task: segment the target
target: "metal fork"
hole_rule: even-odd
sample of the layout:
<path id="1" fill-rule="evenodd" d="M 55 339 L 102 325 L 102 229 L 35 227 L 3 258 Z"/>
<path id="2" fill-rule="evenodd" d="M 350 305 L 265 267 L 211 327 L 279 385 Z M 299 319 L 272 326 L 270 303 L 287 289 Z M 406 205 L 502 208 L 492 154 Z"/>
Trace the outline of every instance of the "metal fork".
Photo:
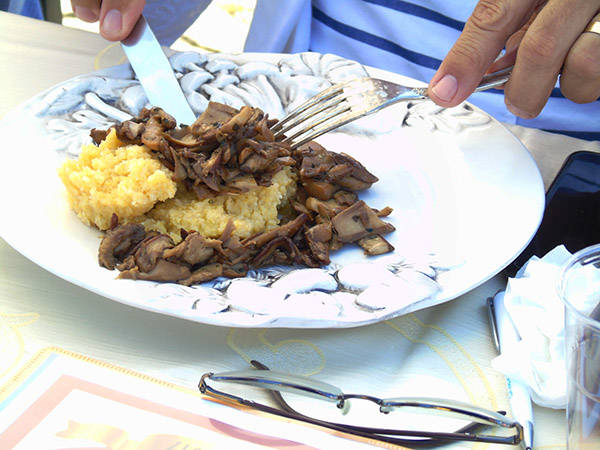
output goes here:
<path id="1" fill-rule="evenodd" d="M 334 85 L 311 98 L 291 112 L 284 118 L 271 127 L 276 139 L 292 132 L 282 140 L 290 143 L 293 149 L 298 147 L 328 132 L 359 118 L 373 113 L 398 102 L 427 99 L 427 88 L 408 87 L 387 81 L 368 77 L 355 79 L 344 83 Z M 474 92 L 478 92 L 497 87 L 505 83 L 509 79 L 513 66 L 506 68 L 484 76 Z"/>

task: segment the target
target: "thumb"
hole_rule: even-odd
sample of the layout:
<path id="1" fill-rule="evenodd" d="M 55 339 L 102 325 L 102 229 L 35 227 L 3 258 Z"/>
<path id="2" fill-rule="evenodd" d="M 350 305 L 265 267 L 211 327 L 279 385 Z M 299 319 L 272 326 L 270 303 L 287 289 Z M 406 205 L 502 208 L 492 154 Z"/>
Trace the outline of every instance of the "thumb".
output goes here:
<path id="1" fill-rule="evenodd" d="M 521 26 L 523 21 L 531 11 L 532 5 L 536 0 L 521 0 L 517 1 L 501 0 L 480 0 L 466 23 L 463 31 L 453 46 L 430 82 L 428 92 L 431 99 L 440 106 L 449 107 L 458 105 L 473 93 L 478 83 L 504 47 L 505 42 L 511 34 Z"/>
<path id="2" fill-rule="evenodd" d="M 142 13 L 145 4 L 145 0 L 132 0 L 128 1 L 112 0 L 103 0 L 101 5 L 100 16 L 100 34 L 106 39 L 112 41 L 119 41 L 125 39 L 131 32 Z"/>

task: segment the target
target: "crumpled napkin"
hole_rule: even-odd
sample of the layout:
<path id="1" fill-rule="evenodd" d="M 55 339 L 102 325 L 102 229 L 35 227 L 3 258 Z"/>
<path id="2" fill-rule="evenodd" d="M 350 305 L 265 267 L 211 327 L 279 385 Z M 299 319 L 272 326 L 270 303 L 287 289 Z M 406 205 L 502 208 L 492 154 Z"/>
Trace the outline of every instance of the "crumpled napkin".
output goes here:
<path id="1" fill-rule="evenodd" d="M 566 379 L 564 339 L 564 306 L 557 293 L 557 284 L 560 270 L 572 254 L 561 244 L 541 258 L 533 257 L 521 268 L 514 278 L 509 278 L 504 297 L 505 306 L 522 340 L 514 346 L 504 350 L 501 355 L 492 360 L 492 367 L 501 372 L 506 376 L 523 382 L 529 387 L 532 400 L 540 406 L 561 409 L 566 407 Z"/>

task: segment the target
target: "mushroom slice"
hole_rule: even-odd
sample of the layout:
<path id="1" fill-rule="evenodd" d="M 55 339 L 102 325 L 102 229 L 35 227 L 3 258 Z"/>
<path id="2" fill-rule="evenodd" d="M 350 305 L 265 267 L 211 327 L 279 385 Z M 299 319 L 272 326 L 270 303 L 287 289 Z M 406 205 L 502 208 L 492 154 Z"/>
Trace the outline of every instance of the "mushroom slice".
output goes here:
<path id="1" fill-rule="evenodd" d="M 297 260 L 300 253 L 296 246 L 290 238 L 286 236 L 278 236 L 270 240 L 254 258 L 252 262 L 256 267 L 260 267 L 269 263 L 271 257 L 276 255 L 277 262 L 289 264 Z"/>
<path id="2" fill-rule="evenodd" d="M 393 211 L 393 210 L 391 207 L 387 206 L 380 210 L 376 210 L 374 209 L 378 217 L 386 217 L 390 215 Z"/>
<path id="3" fill-rule="evenodd" d="M 313 197 L 309 197 L 306 201 L 306 206 L 308 209 L 317 213 L 325 218 L 329 218 L 333 217 L 341 212 L 345 209 L 345 206 L 339 204 L 332 200 L 324 201 L 319 200 Z"/>
<path id="4" fill-rule="evenodd" d="M 316 225 L 308 229 L 305 233 L 305 237 L 312 254 L 316 260 L 323 264 L 329 264 L 330 261 L 329 256 L 329 243 L 332 237 L 332 228 L 331 223 L 326 222 L 321 224 Z"/>
<path id="5" fill-rule="evenodd" d="M 341 242 L 354 242 L 367 236 L 374 234 L 385 234 L 394 230 L 393 225 L 382 221 L 370 207 L 368 207 L 364 201 L 360 200 L 344 210 L 332 218 L 332 223 Z"/>
<path id="6" fill-rule="evenodd" d="M 256 115 L 256 109 L 248 106 L 243 106 L 236 114 L 220 127 L 217 133 L 217 140 L 223 140 L 228 135 L 239 129 L 243 126 L 252 121 L 251 119 Z"/>
<path id="7" fill-rule="evenodd" d="M 165 250 L 173 247 L 174 243 L 168 235 L 160 234 L 143 240 L 134 254 L 136 264 L 142 272 L 148 273 L 154 268 L 158 260 L 162 258 Z"/>
<path id="8" fill-rule="evenodd" d="M 252 175 L 242 175 L 227 182 L 226 187 L 228 191 L 235 192 L 248 192 L 258 187 L 256 181 Z"/>
<path id="9" fill-rule="evenodd" d="M 376 235 L 371 235 L 358 240 L 357 243 L 364 251 L 365 255 L 373 256 L 388 253 L 393 251 L 394 247 L 386 240 L 382 236 Z"/>
<path id="10" fill-rule="evenodd" d="M 324 201 L 329 200 L 333 197 L 334 193 L 339 190 L 339 186 L 337 186 L 329 182 L 311 179 L 307 179 L 302 182 L 302 185 L 309 196 L 314 197 L 320 200 Z"/>
<path id="11" fill-rule="evenodd" d="M 197 232 L 194 232 L 187 235 L 184 241 L 181 242 L 176 246 L 170 249 L 165 250 L 163 254 L 164 258 L 173 262 L 182 261 L 190 265 L 203 264 L 205 263 L 214 255 L 215 251 L 213 247 L 209 246 L 207 240 Z"/>
<path id="12" fill-rule="evenodd" d="M 205 144 L 205 140 L 200 137 L 195 136 L 192 134 L 187 134 L 179 138 L 174 135 L 169 133 L 165 133 L 165 138 L 171 143 L 179 147 L 189 147 L 189 148 L 201 146 L 201 145 Z"/>
<path id="13" fill-rule="evenodd" d="M 334 182 L 344 188 L 354 191 L 367 189 L 374 183 L 378 181 L 378 178 L 372 174 L 359 162 L 350 156 L 344 153 L 333 153 L 333 157 L 337 165 L 342 165 L 351 167 L 353 169 L 345 176 L 336 178 Z"/>
<path id="14" fill-rule="evenodd" d="M 158 118 L 151 116 L 148 120 L 141 135 L 141 142 L 145 145 L 152 150 L 159 150 L 161 143 L 165 139 L 163 134 L 164 130 Z"/>
<path id="15" fill-rule="evenodd" d="M 247 264 L 239 263 L 240 264 L 227 265 L 229 264 L 223 265 L 223 276 L 230 278 L 238 278 L 247 276 L 248 268 Z"/>
<path id="16" fill-rule="evenodd" d="M 333 199 L 340 205 L 349 206 L 353 204 L 358 201 L 358 197 L 356 193 L 349 191 L 343 190 L 339 190 L 333 195 Z"/>
<path id="17" fill-rule="evenodd" d="M 134 120 L 129 120 L 115 126 L 116 134 L 119 140 L 127 144 L 137 144 L 141 142 L 141 136 L 145 129 L 145 123 L 139 123 Z"/>
<path id="18" fill-rule="evenodd" d="M 225 123 L 238 113 L 238 110 L 225 104 L 214 102 L 210 102 L 205 110 L 196 120 L 192 126 L 194 132 L 205 130 L 205 125 L 214 125 L 220 123 Z"/>
<path id="19" fill-rule="evenodd" d="M 168 282 L 176 282 L 182 279 L 187 279 L 190 275 L 190 271 L 188 267 L 184 265 L 173 263 L 162 259 L 159 260 L 151 271 L 147 273 L 140 271 L 138 267 L 124 271 L 119 274 L 119 278 L 126 279 L 146 280 Z"/>
<path id="20" fill-rule="evenodd" d="M 138 224 L 129 224 L 119 225 L 112 229 L 107 231 L 99 246 L 99 264 L 103 267 L 112 270 L 134 249 L 136 245 L 146 237 L 146 233 L 144 227 Z"/>
<path id="21" fill-rule="evenodd" d="M 308 220 L 309 216 L 305 214 L 301 214 L 293 220 L 281 226 L 252 238 L 247 239 L 241 243 L 246 247 L 257 248 L 262 248 L 264 245 L 278 237 L 287 237 L 289 238 L 296 234 Z"/>
<path id="22" fill-rule="evenodd" d="M 223 265 L 219 263 L 214 263 L 203 266 L 191 273 L 191 275 L 186 278 L 178 282 L 184 285 L 189 286 L 194 284 L 206 282 L 223 275 Z"/>
<path id="23" fill-rule="evenodd" d="M 110 128 L 105 130 L 104 130 L 93 128 L 90 132 L 90 137 L 91 137 L 94 144 L 99 145 L 101 142 L 105 140 L 110 131 Z"/>

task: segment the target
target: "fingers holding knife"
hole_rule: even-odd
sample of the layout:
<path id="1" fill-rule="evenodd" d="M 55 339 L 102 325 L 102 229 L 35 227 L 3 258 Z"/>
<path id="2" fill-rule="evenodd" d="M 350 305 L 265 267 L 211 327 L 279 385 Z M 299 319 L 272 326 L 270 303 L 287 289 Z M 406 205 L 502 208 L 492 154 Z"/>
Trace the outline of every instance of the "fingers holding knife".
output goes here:
<path id="1" fill-rule="evenodd" d="M 106 39 L 112 41 L 121 41 L 129 35 L 143 11 L 145 4 L 145 0 L 71 0 L 72 7 L 75 15 L 82 20 L 89 22 L 93 22 L 100 21 L 100 34 Z"/>

